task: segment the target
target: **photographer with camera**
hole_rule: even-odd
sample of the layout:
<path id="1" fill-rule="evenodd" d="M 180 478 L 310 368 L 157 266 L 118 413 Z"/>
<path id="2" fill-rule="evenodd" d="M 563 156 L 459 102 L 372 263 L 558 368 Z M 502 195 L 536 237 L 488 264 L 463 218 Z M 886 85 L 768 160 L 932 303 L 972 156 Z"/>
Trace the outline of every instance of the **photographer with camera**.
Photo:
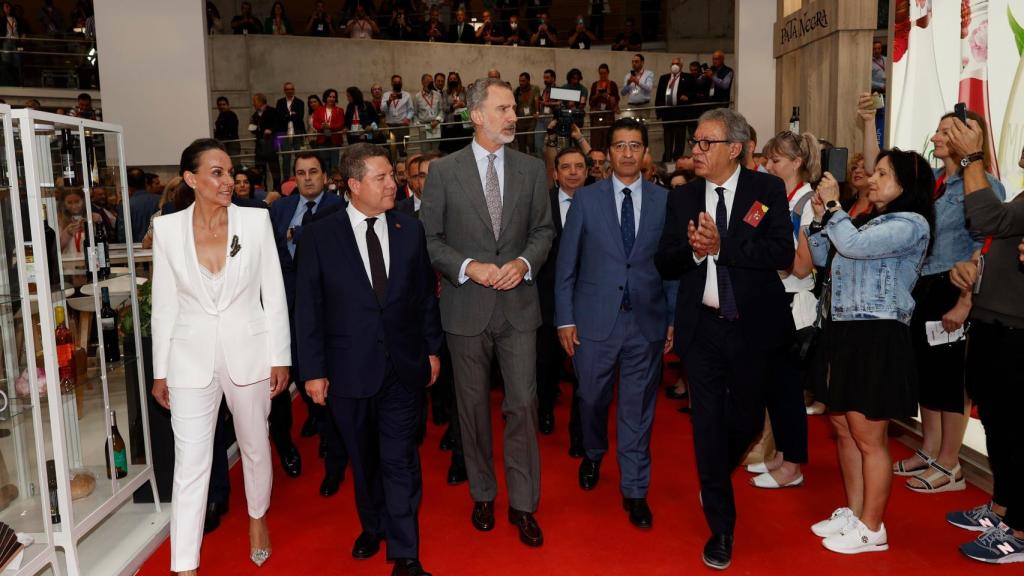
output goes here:
<path id="1" fill-rule="evenodd" d="M 543 155 L 545 162 L 549 188 L 554 184 L 554 176 L 556 158 L 558 151 L 568 147 L 578 148 L 587 158 L 588 171 L 592 161 L 590 154 L 592 147 L 580 128 L 573 120 L 573 111 L 561 107 L 555 110 L 555 118 L 549 120 L 546 126 L 546 135 L 544 139 Z M 555 97 L 559 96 L 563 89 L 555 89 Z"/>
<path id="2" fill-rule="evenodd" d="M 362 4 L 357 4 L 353 18 L 349 20 L 346 26 L 346 31 L 351 39 L 369 39 L 376 35 L 380 35 L 380 30 L 377 24 L 367 14 Z"/>
<path id="3" fill-rule="evenodd" d="M 641 53 L 635 53 L 632 59 L 632 67 L 629 73 L 625 76 L 621 94 L 627 101 L 628 107 L 645 107 L 650 104 L 651 94 L 654 87 L 655 79 L 653 71 L 644 69 L 645 58 Z M 634 117 L 645 120 L 648 116 L 648 110 L 634 111 Z"/>
<path id="4" fill-rule="evenodd" d="M 596 40 L 595 35 L 587 29 L 583 16 L 577 16 L 574 33 L 569 38 L 568 43 L 571 49 L 591 50 L 592 43 Z"/>
<path id="5" fill-rule="evenodd" d="M 328 37 L 334 35 L 334 29 L 331 16 L 327 12 L 323 1 L 316 1 L 314 7 L 314 9 L 307 23 L 305 31 L 307 35 L 318 37 Z"/>
<path id="6" fill-rule="evenodd" d="M 502 45 L 505 39 L 497 29 L 490 10 L 484 10 L 482 14 L 483 25 L 475 32 L 478 43 L 489 45 Z"/>
<path id="7" fill-rule="evenodd" d="M 549 15 L 545 12 L 538 13 L 538 29 L 531 37 L 531 45 L 537 47 L 555 47 L 558 43 L 558 37 L 557 30 L 550 23 Z"/>

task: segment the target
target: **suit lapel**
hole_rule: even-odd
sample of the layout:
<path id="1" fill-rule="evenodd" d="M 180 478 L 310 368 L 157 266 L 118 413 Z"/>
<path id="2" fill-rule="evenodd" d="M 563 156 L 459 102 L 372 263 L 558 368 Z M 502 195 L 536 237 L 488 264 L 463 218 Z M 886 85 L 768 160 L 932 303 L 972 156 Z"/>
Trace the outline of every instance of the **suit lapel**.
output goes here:
<path id="1" fill-rule="evenodd" d="M 225 267 L 225 280 L 223 288 L 220 293 L 217 305 L 217 310 L 224 310 L 234 295 L 240 273 L 242 259 L 253 253 L 251 245 L 248 252 L 243 253 L 244 246 L 249 240 L 244 233 L 244 224 L 241 220 L 242 212 L 232 203 L 228 208 L 228 226 Z M 233 238 L 238 238 L 239 251 L 232 257 L 231 253 Z"/>
<path id="2" fill-rule="evenodd" d="M 471 144 L 466 146 L 456 154 L 462 154 L 458 161 L 463 167 L 455 172 L 469 201 L 489 230 L 493 230 L 485 198 L 483 189 Z"/>
<path id="3" fill-rule="evenodd" d="M 556 184 L 550 196 L 550 200 L 552 208 L 552 218 L 556 234 L 556 238 L 560 237 L 562 231 L 563 225 L 561 217 L 560 202 L 561 204 L 559 188 Z"/>
<path id="4" fill-rule="evenodd" d="M 208 314 L 216 315 L 217 309 L 206 288 L 197 255 L 193 227 L 194 202 L 183 213 L 181 234 L 184 239 L 183 247 L 187 271 L 191 281 L 190 285 L 197 294 L 200 304 Z"/>
<path id="5" fill-rule="evenodd" d="M 646 185 L 641 177 L 641 207 L 639 224 L 634 244 L 634 249 L 646 236 L 646 232 L 653 218 L 650 214 L 651 208 L 654 204 L 652 197 L 653 193 L 652 188 Z"/>
<path id="6" fill-rule="evenodd" d="M 730 215 L 728 228 L 730 236 L 736 236 L 732 233 L 739 231 L 739 227 L 754 201 L 755 197 L 755 192 L 751 186 L 747 185 L 749 176 L 745 170 L 741 168 L 737 184 L 737 189 L 733 200 L 732 209 Z"/>
<path id="7" fill-rule="evenodd" d="M 353 227 L 349 218 L 347 210 L 340 210 L 332 215 L 334 219 L 331 226 L 334 231 L 336 240 L 349 260 L 349 270 L 357 277 L 356 284 L 362 287 L 361 293 L 376 303 L 376 297 L 369 279 L 361 256 L 359 252 Z M 345 274 L 345 268 L 339 266 L 338 273 Z"/>
<path id="8" fill-rule="evenodd" d="M 401 256 L 406 253 L 404 244 L 410 236 L 407 232 L 396 220 L 393 211 L 387 211 L 385 215 L 389 246 L 389 259 L 390 265 L 388 273 L 388 285 L 384 303 L 389 304 L 398 292 L 395 286 L 404 274 L 408 272 L 402 264 Z"/>
<path id="9" fill-rule="evenodd" d="M 520 193 L 525 177 L 519 170 L 520 166 L 510 149 L 506 146 L 504 152 L 504 175 L 502 209 L 500 239 L 508 228 L 521 197 L 526 195 Z"/>
<path id="10" fill-rule="evenodd" d="M 613 242 L 618 248 L 619 253 L 625 258 L 627 257 L 622 241 L 621 228 L 618 219 L 618 214 L 616 208 L 614 188 L 610 177 L 599 182 L 601 211 L 605 214 L 607 224 L 610 229 L 611 237 L 615 239 Z"/>

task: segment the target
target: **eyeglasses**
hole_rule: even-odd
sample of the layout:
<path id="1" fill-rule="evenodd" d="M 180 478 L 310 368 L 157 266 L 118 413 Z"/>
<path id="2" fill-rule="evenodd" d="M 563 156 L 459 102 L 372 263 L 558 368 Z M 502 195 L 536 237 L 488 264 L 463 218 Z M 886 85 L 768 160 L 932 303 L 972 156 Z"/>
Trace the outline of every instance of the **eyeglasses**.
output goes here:
<path id="1" fill-rule="evenodd" d="M 721 143 L 728 143 L 728 140 L 713 140 L 705 139 L 697 140 L 693 138 L 689 138 L 688 141 L 691 147 L 698 146 L 701 151 L 707 152 L 710 148 L 712 144 Z"/>
<path id="2" fill-rule="evenodd" d="M 644 149 L 644 146 L 642 142 L 634 141 L 619 141 L 611 144 L 611 148 L 617 152 L 624 152 L 628 148 L 632 152 L 637 153 Z"/>

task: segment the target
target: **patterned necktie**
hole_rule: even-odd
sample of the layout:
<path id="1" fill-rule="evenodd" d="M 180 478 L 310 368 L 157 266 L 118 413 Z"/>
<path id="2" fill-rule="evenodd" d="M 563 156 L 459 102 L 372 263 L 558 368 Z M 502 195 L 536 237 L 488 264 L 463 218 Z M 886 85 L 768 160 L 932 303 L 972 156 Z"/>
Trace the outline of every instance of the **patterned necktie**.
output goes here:
<path id="1" fill-rule="evenodd" d="M 375 293 L 379 304 L 383 305 L 387 291 L 387 284 L 388 280 L 380 241 L 374 229 L 377 218 L 367 218 L 366 221 L 367 226 L 366 237 L 367 250 L 369 259 L 371 276 L 373 287 Z"/>
<path id="2" fill-rule="evenodd" d="M 731 321 L 737 319 L 739 315 L 731 282 L 727 267 L 717 262 L 716 268 L 718 285 L 720 313 L 724 318 Z M 718 200 L 716 211 L 716 224 L 720 238 L 724 238 L 727 234 L 727 213 L 724 196 L 725 188 L 717 187 Z"/>
<path id="3" fill-rule="evenodd" d="M 502 202 L 497 172 L 495 166 L 496 153 L 487 155 L 488 165 L 486 175 L 486 182 L 484 191 L 487 208 L 491 220 L 493 233 L 496 240 L 498 239 L 501 228 Z"/>
<path id="4" fill-rule="evenodd" d="M 631 196 L 631 190 L 628 188 L 623 188 L 622 192 L 624 196 L 621 208 L 620 221 L 620 227 L 624 251 L 627 257 L 630 255 L 635 242 L 634 206 Z M 627 310 L 631 310 L 631 304 L 630 300 L 628 278 L 623 288 L 624 292 L 621 304 L 622 309 Z"/>

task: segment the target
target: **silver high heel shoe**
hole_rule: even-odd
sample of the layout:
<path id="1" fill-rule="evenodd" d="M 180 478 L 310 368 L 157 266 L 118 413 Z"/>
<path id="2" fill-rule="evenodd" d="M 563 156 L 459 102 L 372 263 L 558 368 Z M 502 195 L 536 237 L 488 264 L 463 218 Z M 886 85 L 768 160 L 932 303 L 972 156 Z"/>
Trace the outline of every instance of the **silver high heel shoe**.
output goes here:
<path id="1" fill-rule="evenodd" d="M 253 563 L 258 567 L 260 567 L 268 560 L 271 555 L 271 548 L 259 548 L 251 550 L 250 554 L 250 558 Z"/>

